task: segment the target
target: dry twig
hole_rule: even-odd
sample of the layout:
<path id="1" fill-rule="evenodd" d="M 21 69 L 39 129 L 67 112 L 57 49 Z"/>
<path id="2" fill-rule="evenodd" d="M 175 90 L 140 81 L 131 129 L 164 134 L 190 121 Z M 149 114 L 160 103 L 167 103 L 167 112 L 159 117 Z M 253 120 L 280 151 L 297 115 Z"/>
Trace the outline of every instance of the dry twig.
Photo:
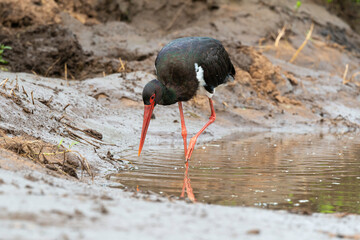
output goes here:
<path id="1" fill-rule="evenodd" d="M 277 49 L 279 45 L 279 42 L 284 35 L 286 30 L 286 26 L 284 25 L 282 29 L 280 31 L 275 41 L 274 45 Z"/>
<path id="2" fill-rule="evenodd" d="M 307 35 L 304 41 L 294 54 L 290 60 L 289 62 L 291 63 L 294 62 L 298 55 L 302 50 L 305 46 L 310 38 L 311 38 L 312 32 L 314 28 L 314 23 L 312 23 L 309 31 L 307 34 Z"/>
<path id="3" fill-rule="evenodd" d="M 348 71 L 349 65 L 350 64 L 346 64 L 345 69 L 343 76 L 343 84 L 345 84 L 349 82 L 350 81 L 346 79 Z"/>
<path id="4" fill-rule="evenodd" d="M 59 57 L 47 70 L 45 74 L 45 77 L 47 77 L 50 70 L 55 66 L 57 62 L 59 62 L 61 58 Z M 36 75 L 37 75 L 33 70 L 32 72 Z"/>
<path id="5" fill-rule="evenodd" d="M 13 87 L 10 91 L 10 96 L 13 95 L 14 97 L 18 97 L 17 96 L 15 93 L 15 92 Z"/>
<path id="6" fill-rule="evenodd" d="M 16 81 L 15 90 L 18 91 L 19 91 L 18 79 L 16 75 Z"/>
<path id="7" fill-rule="evenodd" d="M 63 109 L 64 112 L 68 106 L 69 107 L 71 104 L 70 103 L 66 105 Z"/>
<path id="8" fill-rule="evenodd" d="M 122 60 L 123 59 L 119 58 L 120 65 L 117 71 L 117 72 L 121 72 L 125 71 L 125 65 Z"/>
<path id="9" fill-rule="evenodd" d="M 28 97 L 28 95 L 24 88 L 24 86 L 22 86 L 23 93 Z"/>
<path id="10" fill-rule="evenodd" d="M 7 77 L 5 80 L 0 83 L 0 86 L 4 85 L 3 86 L 4 90 L 5 88 L 5 86 L 9 79 Z"/>
<path id="11" fill-rule="evenodd" d="M 65 78 L 67 85 L 68 87 L 69 85 L 69 84 L 67 76 L 67 63 L 65 63 L 64 68 L 64 72 Z"/>
<path id="12" fill-rule="evenodd" d="M 31 91 L 32 104 L 34 105 L 35 103 L 34 102 L 33 91 Z"/>

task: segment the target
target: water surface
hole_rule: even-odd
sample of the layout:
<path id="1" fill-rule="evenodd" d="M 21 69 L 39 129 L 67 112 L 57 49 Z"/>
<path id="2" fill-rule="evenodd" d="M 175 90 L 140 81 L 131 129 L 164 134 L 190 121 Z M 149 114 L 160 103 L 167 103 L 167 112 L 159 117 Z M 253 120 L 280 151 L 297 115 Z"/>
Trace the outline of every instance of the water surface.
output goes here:
<path id="1" fill-rule="evenodd" d="M 280 134 L 268 133 L 246 134 L 242 133 L 211 143 L 197 145 L 189 165 L 189 177 L 197 201 L 214 204 L 241 206 L 252 206 L 264 208 L 326 213 L 341 212 L 360 213 L 360 137 L 347 135 L 343 136 L 327 135 L 292 134 Z M 125 157 L 136 160 L 132 162 L 133 168 L 119 172 L 110 178 L 115 181 L 119 182 L 129 187 L 152 191 L 169 195 L 181 196 L 184 178 L 184 151 L 171 145 L 152 147 L 148 145 L 144 148 L 141 159 L 131 155 Z"/>

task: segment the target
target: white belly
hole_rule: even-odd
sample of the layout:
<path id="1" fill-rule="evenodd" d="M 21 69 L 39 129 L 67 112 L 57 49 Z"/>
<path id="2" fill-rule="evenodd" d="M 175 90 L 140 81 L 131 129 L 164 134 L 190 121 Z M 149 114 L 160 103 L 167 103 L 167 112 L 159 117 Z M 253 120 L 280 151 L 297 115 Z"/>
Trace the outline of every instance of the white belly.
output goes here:
<path id="1" fill-rule="evenodd" d="M 204 87 L 205 85 L 206 87 L 206 83 L 204 79 L 204 73 L 203 68 L 196 63 L 195 64 L 195 69 L 196 77 L 199 82 L 199 87 L 197 92 L 197 96 L 198 94 L 202 95 L 206 95 L 208 98 L 212 98 L 212 97 L 215 92 L 215 88 L 213 93 L 208 92 Z"/>

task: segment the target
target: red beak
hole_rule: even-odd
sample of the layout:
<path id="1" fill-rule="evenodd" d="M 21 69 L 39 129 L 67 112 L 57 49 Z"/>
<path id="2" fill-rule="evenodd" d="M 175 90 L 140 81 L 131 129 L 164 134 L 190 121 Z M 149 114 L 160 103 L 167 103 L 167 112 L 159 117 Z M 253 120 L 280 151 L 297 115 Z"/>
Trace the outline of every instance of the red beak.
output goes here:
<path id="1" fill-rule="evenodd" d="M 144 105 L 144 114 L 142 130 L 141 136 L 139 149 L 138 154 L 138 156 L 140 156 L 144 143 L 146 136 L 146 135 L 150 121 L 154 107 L 154 104 L 150 104 L 152 105 Z"/>

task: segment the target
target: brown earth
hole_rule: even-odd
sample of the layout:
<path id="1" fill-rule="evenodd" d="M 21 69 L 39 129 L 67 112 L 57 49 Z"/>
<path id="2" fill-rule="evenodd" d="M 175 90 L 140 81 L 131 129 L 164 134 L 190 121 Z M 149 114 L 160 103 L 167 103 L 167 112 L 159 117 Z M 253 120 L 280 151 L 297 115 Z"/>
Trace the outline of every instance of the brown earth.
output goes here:
<path id="1" fill-rule="evenodd" d="M 346 21 L 352 28 L 355 31 L 359 34 L 360 32 L 360 6 L 359 1 L 353 0 L 334 0 L 330 1 L 326 0 L 315 0 L 314 2 L 325 5 L 329 11 L 335 14 Z"/>
<path id="2" fill-rule="evenodd" d="M 143 71 L 154 74 L 153 63 L 159 49 L 170 40 L 177 37 L 193 35 L 206 35 L 220 39 L 228 50 L 237 70 L 236 80 L 223 88 L 224 93 L 213 99 L 223 105 L 224 116 L 229 115 L 229 121 L 235 115 L 245 122 L 250 122 L 260 126 L 279 126 L 280 122 L 293 120 L 300 122 L 313 121 L 334 123 L 339 121 L 347 127 L 358 128 L 359 123 L 356 117 L 346 118 L 340 113 L 336 114 L 326 109 L 326 98 L 335 99 L 336 95 L 325 91 L 324 95 L 314 94 L 304 84 L 304 79 L 315 82 L 320 86 L 326 77 L 321 71 L 327 72 L 332 76 L 342 77 L 347 64 L 348 69 L 342 85 L 333 80 L 333 91 L 341 91 L 347 96 L 338 100 L 344 104 L 350 105 L 346 98 L 355 99 L 360 85 L 358 69 L 360 52 L 360 37 L 343 21 L 327 12 L 324 8 L 306 0 L 299 9 L 295 10 L 291 4 L 280 0 L 264 1 L 249 0 L 240 2 L 214 1 L 159 1 L 154 2 L 134 1 L 72 0 L 50 1 L 35 0 L 15 1 L 4 0 L 0 4 L 0 43 L 11 46 L 13 50 L 5 50 L 3 56 L 10 64 L 1 66 L 13 72 L 27 72 L 49 77 L 60 77 L 70 79 L 80 79 L 120 72 L 125 73 Z M 304 40 L 311 23 L 315 25 L 311 39 L 293 63 L 304 68 L 309 72 L 303 76 L 295 73 L 287 63 Z M 207 108 L 206 100 L 198 97 L 190 103 L 194 107 Z M 109 94 L 99 92 L 97 96 L 109 97 Z M 273 44 L 279 36 L 278 46 Z M 284 27 L 284 31 L 281 37 L 279 31 Z"/>
<path id="3" fill-rule="evenodd" d="M 210 141 L 235 131 L 268 130 L 318 132 L 358 132 L 360 125 L 359 93 L 360 89 L 360 37 L 348 24 L 313 1 L 304 1 L 298 10 L 293 9 L 296 1 L 269 0 L 217 1 L 162 1 L 52 0 L 1 0 L 0 5 L 0 44 L 11 46 L 12 50 L 5 50 L 2 57 L 10 63 L 0 67 L 14 73 L 0 71 L 0 127 L 1 131 L 0 148 L 29 159 L 53 173 L 78 177 L 81 169 L 100 177 L 102 183 L 105 172 L 127 168 L 135 159 L 143 112 L 141 97 L 142 88 L 147 81 L 155 77 L 154 62 L 159 49 L 172 39 L 185 36 L 209 36 L 221 40 L 228 51 L 237 71 L 235 81 L 219 88 L 214 98 L 218 121 L 202 135 L 201 141 Z M 175 141 L 181 145 L 181 137 L 172 133 L 180 131 L 177 106 L 166 108 L 157 107 L 149 136 L 156 143 Z M 207 100 L 199 95 L 184 106 L 187 123 L 193 127 L 189 135 L 195 132 L 208 117 Z M 312 23 L 314 27 L 311 37 L 295 60 L 290 64 L 291 58 L 304 41 Z M 76 152 L 69 147 L 76 140 Z M 58 147 L 60 139 L 64 139 L 63 146 Z M 284 27 L 283 35 L 279 34 Z"/>
<path id="4" fill-rule="evenodd" d="M 234 117 L 244 123 L 250 123 L 260 127 L 277 127 L 296 123 L 340 125 L 353 130 L 358 128 L 359 122 L 356 116 L 357 109 L 349 118 L 337 110 L 333 111 L 327 108 L 327 99 L 331 99 L 349 107 L 356 98 L 360 84 L 358 71 L 360 51 L 360 37 L 343 21 L 327 12 L 324 8 L 309 1 L 305 1 L 298 11 L 289 3 L 277 0 L 267 1 L 248 0 L 239 2 L 215 1 L 161 1 L 152 2 L 136 1 L 74 0 L 47 1 L 37 0 L 13 1 L 5 0 L 0 3 L 0 43 L 11 46 L 13 50 L 5 50 L 3 56 L 10 64 L 1 66 L 13 72 L 27 72 L 49 77 L 60 77 L 68 79 L 81 79 L 121 72 L 125 74 L 136 71 L 143 71 L 154 74 L 153 65 L 157 53 L 161 47 L 173 38 L 192 35 L 206 35 L 220 39 L 228 50 L 237 71 L 236 80 L 222 88 L 223 93 L 214 97 L 214 101 L 223 105 L 216 108 L 223 112 L 224 122 L 233 121 Z M 287 63 L 302 43 L 312 22 L 315 26 L 311 39 L 293 63 L 307 70 L 305 74 L 300 67 L 298 73 Z M 333 77 L 332 86 L 333 90 L 315 94 L 311 89 L 321 87 L 327 77 L 321 71 L 329 73 Z M 190 104 L 197 111 L 203 111 L 207 108 L 206 99 L 197 96 Z M 107 99 L 111 97 L 110 93 L 94 90 L 93 96 Z M 346 77 L 340 82 L 338 77 L 342 77 L 347 63 L 348 68 Z M 342 92 L 345 96 L 338 99 L 339 94 L 333 94 L 334 90 Z M 305 86 L 306 81 L 314 82 L 314 86 Z M 281 37 L 279 33 L 284 26 L 284 33 Z M 132 101 L 139 101 L 136 96 Z M 17 99 L 18 105 L 24 106 Z M 24 112 L 31 111 L 25 107 Z"/>

